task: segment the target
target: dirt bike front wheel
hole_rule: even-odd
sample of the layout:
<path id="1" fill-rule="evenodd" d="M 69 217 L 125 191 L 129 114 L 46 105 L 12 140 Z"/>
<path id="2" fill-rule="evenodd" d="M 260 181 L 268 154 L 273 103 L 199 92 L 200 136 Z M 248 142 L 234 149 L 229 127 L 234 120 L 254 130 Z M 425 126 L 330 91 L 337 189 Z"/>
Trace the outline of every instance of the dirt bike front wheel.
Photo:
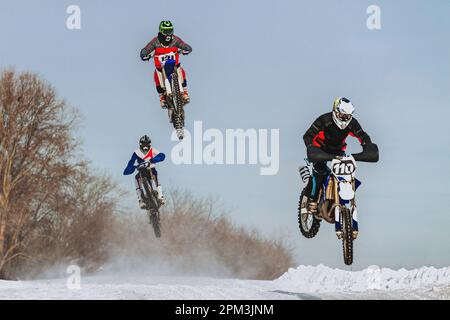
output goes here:
<path id="1" fill-rule="evenodd" d="M 149 223 L 152 225 L 154 232 L 156 238 L 161 238 L 160 216 L 160 215 L 158 210 L 148 210 L 149 219 Z"/>
<path id="2" fill-rule="evenodd" d="M 160 204 L 157 198 L 157 191 L 153 190 L 151 186 L 151 182 L 148 178 L 144 178 L 144 187 L 146 194 L 146 200 L 148 208 L 147 212 L 148 212 L 149 223 L 152 224 L 156 238 L 161 238 L 160 223 L 160 218 L 159 210 Z"/>
<path id="3" fill-rule="evenodd" d="M 352 214 L 348 208 L 342 207 L 341 212 L 341 223 L 343 235 L 342 236 L 344 263 L 347 265 L 352 265 L 353 261 L 353 241 L 352 218 Z"/>
<path id="4" fill-rule="evenodd" d="M 172 76 L 172 80 L 174 96 L 174 106 L 175 104 L 174 111 L 172 117 L 172 122 L 177 134 L 178 139 L 181 140 L 184 138 L 184 112 L 183 105 L 184 107 L 184 102 L 180 88 L 178 78 L 178 74 L 175 72 Z"/>

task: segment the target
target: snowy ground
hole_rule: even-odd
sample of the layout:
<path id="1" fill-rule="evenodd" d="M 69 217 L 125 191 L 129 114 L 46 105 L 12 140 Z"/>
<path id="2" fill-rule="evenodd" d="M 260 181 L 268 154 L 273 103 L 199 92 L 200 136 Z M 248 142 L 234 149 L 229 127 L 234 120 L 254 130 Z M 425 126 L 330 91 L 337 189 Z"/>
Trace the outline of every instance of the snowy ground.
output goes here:
<path id="1" fill-rule="evenodd" d="M 319 265 L 315 267 L 301 266 L 295 269 L 291 269 L 281 277 L 273 281 L 258 281 L 193 277 L 169 276 L 103 274 L 82 277 L 80 290 L 68 290 L 65 279 L 42 280 L 36 281 L 0 281 L 0 299 L 238 299 L 377 299 L 450 299 L 450 267 L 439 269 L 428 267 L 412 270 L 393 270 L 375 267 L 371 267 L 362 271 L 346 271 L 334 269 Z"/>

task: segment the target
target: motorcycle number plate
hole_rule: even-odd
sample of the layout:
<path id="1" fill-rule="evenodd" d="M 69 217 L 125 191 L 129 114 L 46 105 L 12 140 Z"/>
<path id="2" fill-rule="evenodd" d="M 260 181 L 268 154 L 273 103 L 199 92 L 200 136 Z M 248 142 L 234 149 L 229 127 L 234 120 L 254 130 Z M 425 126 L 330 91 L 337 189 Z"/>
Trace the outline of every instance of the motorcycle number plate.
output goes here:
<path id="1" fill-rule="evenodd" d="M 164 63 L 169 60 L 175 60 L 175 54 L 171 53 L 170 54 L 166 54 L 158 56 L 158 60 L 162 63 Z"/>
<path id="2" fill-rule="evenodd" d="M 337 162 L 332 165 L 332 170 L 335 175 L 338 176 L 352 175 L 355 171 L 356 170 L 356 166 L 354 162 L 350 160 L 342 160 L 344 161 Z"/>

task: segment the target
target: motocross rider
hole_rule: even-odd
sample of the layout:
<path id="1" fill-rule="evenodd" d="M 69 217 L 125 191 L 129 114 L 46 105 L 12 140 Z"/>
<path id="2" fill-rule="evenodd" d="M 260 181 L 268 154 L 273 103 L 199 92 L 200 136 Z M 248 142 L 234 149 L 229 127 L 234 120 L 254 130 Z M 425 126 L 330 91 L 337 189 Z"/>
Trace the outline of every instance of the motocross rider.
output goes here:
<path id="1" fill-rule="evenodd" d="M 321 150 L 329 154 L 340 156 L 345 155 L 346 145 L 345 140 L 349 135 L 357 138 L 364 148 L 372 143 L 369 136 L 362 128 L 358 121 L 353 117 L 354 107 L 348 98 L 340 97 L 334 100 L 332 112 L 326 113 L 317 118 L 311 126 L 302 137 L 307 148 L 308 154 L 316 152 Z M 317 162 L 313 162 L 313 174 L 309 180 L 305 190 L 305 194 L 308 198 L 308 208 L 312 211 L 317 211 L 319 191 L 330 171 L 325 160 Z"/>
<path id="2" fill-rule="evenodd" d="M 152 147 L 152 143 L 150 138 L 146 134 L 140 138 L 139 143 L 139 147 L 132 155 L 123 173 L 125 175 L 129 175 L 133 174 L 136 168 L 135 163 L 137 162 L 138 165 L 144 162 L 150 162 L 149 168 L 151 171 L 155 180 L 157 186 L 158 198 L 163 205 L 165 202 L 165 198 L 162 192 L 162 188 L 160 184 L 158 178 L 158 174 L 154 164 L 164 161 L 165 157 L 165 154 L 160 152 L 156 149 Z M 143 200 L 143 193 L 142 186 L 138 178 L 138 173 L 135 177 L 136 189 L 139 201 L 140 209 L 147 209 L 145 204 Z"/>
<path id="3" fill-rule="evenodd" d="M 179 63 L 179 57 L 178 50 L 181 49 L 184 56 L 192 52 L 192 47 L 183 41 L 178 37 L 174 35 L 174 27 L 171 21 L 161 21 L 159 25 L 159 34 L 149 42 L 140 52 L 140 56 L 143 61 L 149 60 L 149 56 L 154 52 L 154 61 L 156 69 L 154 73 L 154 79 L 157 91 L 159 94 L 161 108 L 166 108 L 167 104 L 165 95 L 164 84 L 162 77 L 162 73 L 161 64 L 159 60 L 159 56 L 173 52 L 175 54 L 175 58 L 180 78 L 183 79 L 182 85 L 183 87 L 183 98 L 186 104 L 190 102 L 190 98 L 188 94 L 187 87 L 186 73 Z"/>

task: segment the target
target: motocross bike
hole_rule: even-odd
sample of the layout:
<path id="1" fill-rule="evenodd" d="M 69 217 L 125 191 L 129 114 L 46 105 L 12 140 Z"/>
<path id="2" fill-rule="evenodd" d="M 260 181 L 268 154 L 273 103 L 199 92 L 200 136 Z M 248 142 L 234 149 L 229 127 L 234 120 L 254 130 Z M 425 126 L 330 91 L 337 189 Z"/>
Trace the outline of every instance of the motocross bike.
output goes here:
<path id="1" fill-rule="evenodd" d="M 183 94 L 184 90 L 182 85 L 183 79 L 181 71 L 176 64 L 175 55 L 181 53 L 186 54 L 181 49 L 176 52 L 172 52 L 165 54 L 159 55 L 158 59 L 161 65 L 162 75 L 163 80 L 161 84 L 162 88 L 165 90 L 165 94 L 169 118 L 175 129 L 178 139 L 181 140 L 184 138 L 184 132 L 185 118 L 184 105 L 186 104 L 183 98 Z M 154 57 L 150 54 L 144 60 L 149 60 Z"/>
<path id="2" fill-rule="evenodd" d="M 313 169 L 311 164 L 308 160 L 313 161 L 326 161 L 331 160 L 331 168 L 325 181 L 323 186 L 319 186 L 319 200 L 316 206 L 311 206 L 307 197 L 304 188 L 300 196 L 298 211 L 298 221 L 300 230 L 303 236 L 307 238 L 311 238 L 315 237 L 319 230 L 320 226 L 322 220 L 335 225 L 335 231 L 338 239 L 342 240 L 344 263 L 350 266 L 353 262 L 353 241 L 358 237 L 358 220 L 355 193 L 362 182 L 355 178 L 355 173 L 357 168 L 356 161 L 374 162 L 378 162 L 378 148 L 374 143 L 369 146 L 363 146 L 364 150 L 360 153 L 352 155 L 338 156 L 327 154 L 319 149 L 308 155 L 307 166 L 301 167 L 300 172 L 303 182 L 307 181 L 314 178 L 311 174 Z M 314 185 L 315 180 L 311 181 Z"/>
<path id="3" fill-rule="evenodd" d="M 159 210 L 162 204 L 158 197 L 158 193 L 153 187 L 152 182 L 154 178 L 153 174 L 150 168 L 150 162 L 144 162 L 135 167 L 138 171 L 138 182 L 141 188 L 142 201 L 145 203 L 145 207 L 147 211 L 149 222 L 152 226 L 156 237 L 159 238 L 161 237 L 160 221 L 160 214 Z"/>

